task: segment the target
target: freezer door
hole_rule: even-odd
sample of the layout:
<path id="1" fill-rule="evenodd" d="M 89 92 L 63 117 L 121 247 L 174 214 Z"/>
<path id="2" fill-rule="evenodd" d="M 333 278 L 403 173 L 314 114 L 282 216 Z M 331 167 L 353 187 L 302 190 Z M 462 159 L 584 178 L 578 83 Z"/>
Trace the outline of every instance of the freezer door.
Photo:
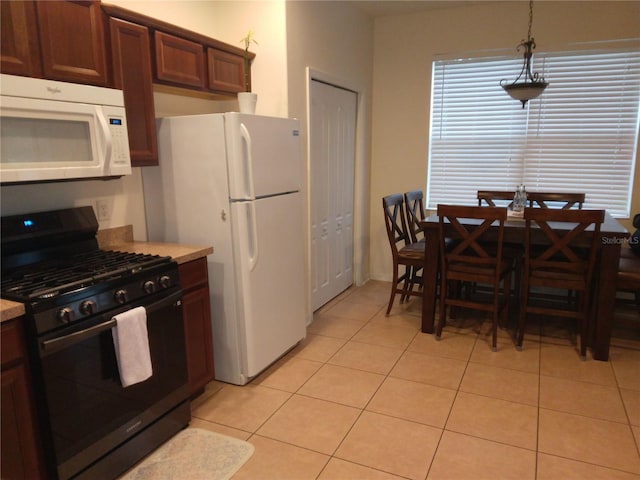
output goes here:
<path id="1" fill-rule="evenodd" d="M 231 199 L 248 200 L 285 192 L 297 191 L 301 189 L 302 181 L 302 159 L 298 120 L 291 119 L 232 113 L 226 113 L 225 118 L 225 129 L 227 144 L 227 155 L 229 171 L 229 187 Z"/>
<path id="2" fill-rule="evenodd" d="M 245 349 L 243 363 L 244 376 L 251 378 L 266 368 L 305 336 L 304 285 L 304 246 L 302 216 L 302 200 L 300 192 L 261 199 L 251 202 L 233 202 L 232 207 L 232 225 L 235 245 L 234 252 L 235 257 L 240 336 L 244 338 Z"/>

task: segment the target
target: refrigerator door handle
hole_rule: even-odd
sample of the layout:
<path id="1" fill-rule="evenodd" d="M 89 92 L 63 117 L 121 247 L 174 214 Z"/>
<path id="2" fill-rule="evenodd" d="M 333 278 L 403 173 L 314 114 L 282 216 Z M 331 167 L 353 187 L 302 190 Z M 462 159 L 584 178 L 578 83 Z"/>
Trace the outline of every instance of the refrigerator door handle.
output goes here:
<path id="1" fill-rule="evenodd" d="M 252 145 L 251 135 L 245 125 L 242 122 L 240 125 L 240 135 L 242 140 L 246 146 L 246 154 L 244 159 L 245 167 L 245 179 L 246 185 L 248 189 L 248 198 L 255 199 L 254 187 L 253 172 Z"/>
<path id="2" fill-rule="evenodd" d="M 249 234 L 249 269 L 252 273 L 257 265 L 259 253 L 255 207 L 255 202 L 248 202 L 250 219 L 248 227 L 250 229 Z"/>

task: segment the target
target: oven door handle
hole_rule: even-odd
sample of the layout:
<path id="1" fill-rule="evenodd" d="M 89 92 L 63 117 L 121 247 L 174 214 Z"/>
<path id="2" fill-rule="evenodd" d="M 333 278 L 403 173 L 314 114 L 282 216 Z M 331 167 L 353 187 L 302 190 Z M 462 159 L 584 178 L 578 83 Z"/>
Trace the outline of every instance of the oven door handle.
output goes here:
<path id="1" fill-rule="evenodd" d="M 46 355 L 50 354 L 70 346 L 112 328 L 117 324 L 113 316 L 110 320 L 88 328 L 59 337 L 41 342 L 41 350 Z M 180 290 L 158 301 L 153 303 L 145 308 L 148 315 L 153 313 L 172 304 L 177 305 L 181 304 L 182 291 Z"/>

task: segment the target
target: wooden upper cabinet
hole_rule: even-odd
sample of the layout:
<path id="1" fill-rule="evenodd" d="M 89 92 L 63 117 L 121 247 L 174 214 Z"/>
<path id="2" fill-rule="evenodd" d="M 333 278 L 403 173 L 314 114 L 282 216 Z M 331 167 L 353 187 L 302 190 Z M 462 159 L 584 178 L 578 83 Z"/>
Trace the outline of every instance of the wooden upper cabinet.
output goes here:
<path id="1" fill-rule="evenodd" d="M 102 13 L 99 1 L 38 1 L 36 5 L 38 17 L 43 70 L 44 76 L 51 79 L 104 86 L 109 86 L 106 56 L 106 47 Z"/>
<path id="2" fill-rule="evenodd" d="M 244 79 L 245 73 L 245 68 L 244 57 L 240 56 L 217 49 L 209 47 L 207 48 L 208 84 L 209 89 L 216 91 L 235 93 L 245 91 Z"/>
<path id="3" fill-rule="evenodd" d="M 176 85 L 204 89 L 205 85 L 204 62 L 204 48 L 202 44 L 191 41 L 159 31 L 154 32 L 156 68 L 156 77 L 158 81 Z"/>
<path id="4" fill-rule="evenodd" d="M 0 5 L 0 19 L 1 23 L 0 30 L 1 37 L 0 50 L 0 67 L 3 73 L 27 76 L 38 77 L 42 75 L 37 21 L 35 3 L 31 1 L 17 2 L 2 1 Z"/>
<path id="5" fill-rule="evenodd" d="M 152 68 L 150 42 L 148 28 L 123 20 L 111 17 L 109 21 L 114 79 L 114 87 L 123 90 L 127 122 L 131 160 L 133 166 L 158 165 L 158 159 L 152 78 Z"/>

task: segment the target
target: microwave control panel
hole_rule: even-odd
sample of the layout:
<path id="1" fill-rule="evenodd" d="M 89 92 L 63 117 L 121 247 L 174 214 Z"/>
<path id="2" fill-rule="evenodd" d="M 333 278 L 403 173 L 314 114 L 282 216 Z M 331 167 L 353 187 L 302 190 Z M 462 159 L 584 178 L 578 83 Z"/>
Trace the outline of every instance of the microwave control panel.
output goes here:
<path id="1" fill-rule="evenodd" d="M 114 152 L 113 163 L 118 164 L 129 164 L 129 149 L 128 138 L 125 121 L 124 121 L 123 117 L 117 116 L 109 116 L 108 118 L 109 128 L 111 133 L 113 145 L 112 151 Z"/>

